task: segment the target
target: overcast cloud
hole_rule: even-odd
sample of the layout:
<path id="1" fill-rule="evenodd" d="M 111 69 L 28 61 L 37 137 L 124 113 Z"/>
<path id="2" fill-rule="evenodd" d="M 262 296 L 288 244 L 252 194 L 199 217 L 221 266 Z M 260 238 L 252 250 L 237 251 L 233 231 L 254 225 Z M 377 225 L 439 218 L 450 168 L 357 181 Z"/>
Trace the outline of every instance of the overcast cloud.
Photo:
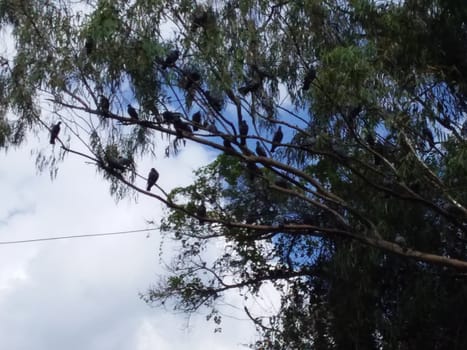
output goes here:
<path id="1" fill-rule="evenodd" d="M 65 240 L 0 246 L 0 348 L 5 349 L 48 349 L 87 349 L 146 350 L 213 349 L 224 350 L 241 349 L 243 344 L 254 340 L 252 323 L 245 320 L 225 319 L 222 333 L 213 333 L 214 324 L 206 322 L 203 315 L 191 318 L 188 329 L 185 315 L 175 315 L 158 308 L 151 308 L 138 298 L 138 293 L 143 292 L 157 279 L 156 275 L 164 273 L 158 257 L 161 236 L 154 230 L 148 237 L 143 233 L 118 236 Z M 162 213 L 160 204 L 152 199 L 139 197 L 138 202 L 125 200 L 116 204 L 108 191 L 108 186 L 95 171 L 94 167 L 84 163 L 82 159 L 69 155 L 61 166 L 57 180 L 51 181 L 47 173 L 37 174 L 33 158 L 29 154 L 31 146 L 0 155 L 0 242 L 45 237 L 118 231 L 146 228 L 146 219 L 153 219 L 157 222 Z M 166 191 L 177 185 L 189 184 L 193 170 L 211 158 L 200 146 L 191 144 L 176 157 L 168 159 L 161 157 L 154 161 L 140 165 L 140 173 L 154 165 L 161 173 L 159 183 Z M 164 251 L 165 261 L 170 259 L 170 251 Z M 41 148 L 48 142 L 44 136 Z"/>

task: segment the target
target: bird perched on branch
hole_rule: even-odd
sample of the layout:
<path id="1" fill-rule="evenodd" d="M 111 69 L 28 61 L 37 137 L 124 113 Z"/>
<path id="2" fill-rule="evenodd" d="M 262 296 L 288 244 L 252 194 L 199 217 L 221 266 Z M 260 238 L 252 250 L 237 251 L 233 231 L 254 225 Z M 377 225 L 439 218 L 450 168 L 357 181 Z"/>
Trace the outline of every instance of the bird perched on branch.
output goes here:
<path id="1" fill-rule="evenodd" d="M 110 103 L 108 99 L 103 95 L 101 95 L 99 96 L 99 100 L 98 109 L 105 115 L 107 115 L 109 113 L 110 107 Z"/>
<path id="2" fill-rule="evenodd" d="M 93 53 L 95 45 L 94 41 L 92 37 L 87 37 L 85 41 L 85 46 L 86 54 L 89 55 Z"/>
<path id="3" fill-rule="evenodd" d="M 271 148 L 271 153 L 273 153 L 278 145 L 282 142 L 283 137 L 283 133 L 281 129 L 281 127 L 280 125 L 278 129 L 275 133 L 273 137 Z"/>
<path id="4" fill-rule="evenodd" d="M 316 76 L 316 72 L 314 68 L 312 66 L 307 72 L 305 75 L 303 82 L 302 88 L 304 91 L 308 91 L 311 85 L 311 83 L 315 80 Z"/>
<path id="5" fill-rule="evenodd" d="M 375 146 L 376 142 L 376 141 L 372 134 L 368 131 L 366 135 L 365 140 L 367 143 L 369 147 L 373 148 Z"/>
<path id="6" fill-rule="evenodd" d="M 245 85 L 238 88 L 239 93 L 244 96 L 251 92 L 254 92 L 261 88 L 261 80 L 252 80 L 248 82 Z"/>
<path id="7" fill-rule="evenodd" d="M 199 218 L 199 222 L 202 226 L 204 224 L 204 220 L 201 218 L 205 218 L 207 214 L 207 210 L 205 206 L 204 202 L 200 202 L 202 203 L 197 207 L 196 214 Z"/>
<path id="8" fill-rule="evenodd" d="M 214 122 L 211 123 L 210 123 L 206 126 L 206 130 L 213 134 L 218 134 L 219 132 L 219 131 L 216 126 Z"/>
<path id="9" fill-rule="evenodd" d="M 174 123 L 180 120 L 182 115 L 180 113 L 168 111 L 166 111 L 162 113 L 162 115 L 164 122 L 169 123 L 169 124 Z"/>
<path id="10" fill-rule="evenodd" d="M 434 141 L 434 137 L 432 132 L 428 127 L 424 127 L 422 130 L 422 136 L 429 144 L 432 148 L 435 144 Z"/>
<path id="11" fill-rule="evenodd" d="M 177 138 L 182 139 L 185 133 L 185 136 L 189 136 L 193 133 L 191 128 L 190 125 L 178 119 L 173 124 L 175 129 Z"/>
<path id="12" fill-rule="evenodd" d="M 193 128 L 193 129 L 195 132 L 198 131 L 198 125 L 201 125 L 201 112 L 199 111 L 195 113 L 194 113 L 192 117 L 192 121 L 194 125 Z"/>
<path id="13" fill-rule="evenodd" d="M 465 138 L 467 138 L 467 119 L 462 125 L 461 132 L 461 136 Z"/>
<path id="14" fill-rule="evenodd" d="M 267 157 L 266 151 L 264 149 L 261 145 L 259 141 L 257 141 L 256 144 L 256 151 L 257 155 L 263 157 Z"/>
<path id="15" fill-rule="evenodd" d="M 179 84 L 181 88 L 186 90 L 190 93 L 193 93 L 193 89 L 195 89 L 200 83 L 202 78 L 200 73 L 194 70 L 185 70 L 181 79 L 180 80 Z"/>
<path id="16" fill-rule="evenodd" d="M 199 28 L 203 28 L 208 24 L 209 20 L 209 16 L 208 12 L 200 7 L 198 7 L 193 11 L 192 20 L 192 24 L 190 29 L 193 33 L 194 32 Z"/>
<path id="17" fill-rule="evenodd" d="M 58 136 L 58 135 L 60 131 L 60 126 L 61 122 L 60 120 L 57 124 L 53 125 L 53 126 L 50 132 L 50 144 L 55 144 L 55 141 Z"/>
<path id="18" fill-rule="evenodd" d="M 159 173 L 154 169 L 156 168 L 151 168 L 147 180 L 147 191 L 150 191 L 152 187 L 153 186 L 155 185 L 159 177 Z"/>
<path id="19" fill-rule="evenodd" d="M 171 67 L 174 66 L 175 62 L 179 59 L 180 55 L 180 51 L 178 50 L 171 50 L 167 55 L 165 59 L 161 64 L 162 69 L 164 69 L 164 71 L 167 67 Z"/>
<path id="20" fill-rule="evenodd" d="M 138 114 L 136 110 L 129 104 L 128 103 L 127 110 L 127 111 L 131 119 L 136 120 L 138 120 Z"/>
<path id="21" fill-rule="evenodd" d="M 239 127 L 240 137 L 240 144 L 244 146 L 246 145 L 246 137 L 248 134 L 248 125 L 245 120 L 242 120 Z"/>
<path id="22" fill-rule="evenodd" d="M 219 96 L 216 95 L 210 91 L 206 91 L 205 94 L 207 100 L 209 104 L 216 112 L 220 112 L 222 110 L 224 103 L 223 99 Z"/>
<path id="23" fill-rule="evenodd" d="M 229 136 L 225 136 L 224 138 L 223 136 L 223 145 L 225 149 L 226 147 L 226 153 L 232 153 L 230 152 L 234 150 L 233 149 L 230 138 Z"/>

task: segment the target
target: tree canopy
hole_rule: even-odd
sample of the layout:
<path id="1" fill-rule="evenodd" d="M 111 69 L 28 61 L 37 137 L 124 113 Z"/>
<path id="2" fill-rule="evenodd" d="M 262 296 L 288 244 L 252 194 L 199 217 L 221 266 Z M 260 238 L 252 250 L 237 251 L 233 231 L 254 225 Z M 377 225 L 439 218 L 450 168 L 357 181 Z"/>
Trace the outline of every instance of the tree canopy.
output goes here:
<path id="1" fill-rule="evenodd" d="M 224 1 L 100 0 L 83 2 L 40 0 L 0 0 L 0 25 L 14 37 L 15 52 L 0 58 L 0 147 L 20 146 L 30 133 L 48 129 L 56 145 L 37 153 L 37 167 L 54 172 L 70 152 L 91 161 L 110 184 L 111 193 L 119 199 L 133 192 L 159 199 L 169 209 L 160 230 L 180 242 L 180 251 L 166 277 L 143 296 L 149 303 L 169 305 L 189 313 L 206 306 L 214 323 L 221 322 L 216 306 L 226 290 L 237 290 L 244 297 L 261 294 L 264 285 L 274 286 L 282 297 L 279 313 L 263 317 L 245 309 L 263 338 L 251 347 L 259 349 L 465 349 L 467 345 L 466 287 L 467 251 L 467 122 L 467 8 L 462 0 L 413 0 L 398 2 L 367 0 L 306 0 L 288 1 L 238 0 Z M 170 157 L 194 141 L 218 152 L 215 161 L 197 171 L 194 184 L 165 193 L 155 182 L 164 169 L 138 169 L 138 159 L 162 146 Z M 203 252 L 212 240 L 221 244 L 215 260 L 203 260 Z"/>

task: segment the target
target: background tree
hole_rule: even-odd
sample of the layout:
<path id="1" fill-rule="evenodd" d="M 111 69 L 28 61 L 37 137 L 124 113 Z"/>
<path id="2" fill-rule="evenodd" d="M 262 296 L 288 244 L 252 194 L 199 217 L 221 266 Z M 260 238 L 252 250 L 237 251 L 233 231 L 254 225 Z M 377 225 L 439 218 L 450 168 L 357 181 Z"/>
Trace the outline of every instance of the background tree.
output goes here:
<path id="1" fill-rule="evenodd" d="M 367 0 L 350 1 L 234 1 L 197 3 L 190 1 L 89 1 L 79 9 L 64 1 L 0 1 L 0 6 L 1 25 L 11 29 L 17 47 L 13 57 L 2 57 L 0 144 L 4 147 L 20 144 L 28 133 L 63 122 L 55 147 L 38 153 L 38 168 L 56 170 L 57 162 L 70 152 L 92 161 L 111 185 L 111 191 L 118 199 L 135 191 L 165 203 L 169 209 L 161 229 L 180 242 L 180 254 L 173 262 L 171 273 L 143 297 L 150 303 L 167 303 L 188 313 L 209 306 L 212 320 L 221 322 L 216 306 L 226 290 L 237 290 L 245 297 L 261 294 L 264 285 L 273 285 L 282 296 L 280 312 L 265 319 L 246 310 L 265 339 L 252 347 L 275 349 L 410 349 L 414 348 L 465 349 L 465 288 L 466 250 L 466 113 L 467 32 L 466 28 L 467 8 L 459 1 L 404 1 L 401 5 Z M 146 192 L 146 179 L 139 180 L 137 162 L 140 156 L 154 154 L 158 133 L 165 136 L 168 157 L 195 141 L 220 152 L 215 162 L 197 171 L 193 185 L 166 193 L 161 189 Z M 212 240 L 220 242 L 224 249 L 214 261 L 203 260 L 203 252 Z M 280 126 L 284 137 L 274 137 Z M 44 114 L 46 101 L 52 112 Z"/>

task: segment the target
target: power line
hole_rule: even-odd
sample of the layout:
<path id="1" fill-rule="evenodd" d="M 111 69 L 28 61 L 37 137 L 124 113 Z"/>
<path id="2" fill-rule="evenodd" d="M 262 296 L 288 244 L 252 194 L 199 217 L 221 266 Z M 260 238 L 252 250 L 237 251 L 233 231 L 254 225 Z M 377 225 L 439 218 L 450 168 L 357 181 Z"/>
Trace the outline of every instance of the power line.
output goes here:
<path id="1" fill-rule="evenodd" d="M 94 237 L 129 234 L 136 233 L 147 232 L 156 230 L 159 228 L 151 228 L 149 229 L 142 229 L 136 230 L 120 231 L 103 233 L 89 234 L 76 235 L 64 236 L 50 237 L 31 239 L 24 240 L 8 241 L 0 241 L 0 245 L 17 244 L 24 243 L 28 243 L 44 241 L 48 241 L 59 240 L 79 238 Z"/>

